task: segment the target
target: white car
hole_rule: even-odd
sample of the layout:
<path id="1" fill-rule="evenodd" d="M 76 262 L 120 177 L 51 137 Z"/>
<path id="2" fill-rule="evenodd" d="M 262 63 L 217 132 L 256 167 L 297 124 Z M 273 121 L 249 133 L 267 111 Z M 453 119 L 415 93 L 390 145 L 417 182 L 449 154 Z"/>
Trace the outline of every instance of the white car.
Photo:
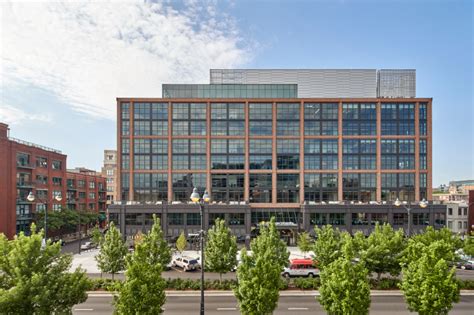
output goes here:
<path id="1" fill-rule="evenodd" d="M 295 277 L 301 276 L 308 277 L 313 278 L 311 277 L 319 276 L 319 270 L 311 259 L 295 259 L 291 261 L 290 266 L 286 267 L 282 273 L 282 277 L 283 276 L 287 278 L 294 276 Z"/>
<path id="2" fill-rule="evenodd" d="M 89 250 L 93 248 L 94 248 L 94 244 L 91 242 L 86 242 L 83 244 L 81 244 L 81 250 Z"/>
<path id="3" fill-rule="evenodd" d="M 178 257 L 173 260 L 172 265 L 175 267 L 179 267 L 183 269 L 183 271 L 187 271 L 196 270 L 200 268 L 200 265 L 197 259 L 192 258 L 183 256 L 184 257 Z"/>

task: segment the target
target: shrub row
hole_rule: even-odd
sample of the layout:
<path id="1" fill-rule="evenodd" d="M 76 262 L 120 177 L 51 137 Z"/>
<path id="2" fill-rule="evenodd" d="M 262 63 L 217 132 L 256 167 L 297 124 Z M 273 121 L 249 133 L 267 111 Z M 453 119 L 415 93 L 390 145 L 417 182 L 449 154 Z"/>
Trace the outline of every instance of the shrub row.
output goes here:
<path id="1" fill-rule="evenodd" d="M 281 279 L 280 284 L 280 290 L 292 289 L 311 290 L 317 290 L 320 286 L 321 283 L 319 278 L 294 278 L 290 279 Z M 200 279 L 178 279 L 167 279 L 167 289 L 174 290 L 200 290 Z M 378 281 L 375 279 L 369 279 L 371 289 L 380 290 L 394 290 L 399 289 L 398 284 L 401 280 L 394 278 L 383 278 Z M 232 290 L 237 285 L 237 281 L 233 279 L 228 280 L 226 279 L 221 282 L 218 280 L 205 280 L 205 290 Z M 92 290 L 100 290 L 113 291 L 122 280 L 100 279 L 92 279 Z M 460 280 L 461 289 L 470 290 L 474 290 L 474 280 Z"/>

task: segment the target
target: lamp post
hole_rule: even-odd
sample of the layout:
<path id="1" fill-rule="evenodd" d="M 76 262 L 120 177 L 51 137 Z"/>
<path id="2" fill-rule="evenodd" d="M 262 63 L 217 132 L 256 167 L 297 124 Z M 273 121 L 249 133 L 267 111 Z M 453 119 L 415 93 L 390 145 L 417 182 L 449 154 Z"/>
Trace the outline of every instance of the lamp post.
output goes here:
<path id="1" fill-rule="evenodd" d="M 201 293 L 200 310 L 200 315 L 204 315 L 204 267 L 205 269 L 204 255 L 204 204 L 209 202 L 210 198 L 206 190 L 201 198 L 196 188 L 194 188 L 192 193 L 190 197 L 191 201 L 199 205 L 200 209 L 201 227 L 200 236 L 201 258 L 201 284 L 200 289 Z"/>
<path id="2" fill-rule="evenodd" d="M 411 235 L 411 214 L 412 206 L 411 201 L 408 202 L 408 206 L 404 204 L 397 198 L 394 203 L 395 206 L 398 207 L 402 206 L 407 210 L 408 218 L 407 236 L 410 237 Z M 423 200 L 418 203 L 418 204 L 421 208 L 425 208 L 428 206 L 428 202 L 424 199 Z M 416 205 L 416 204 L 417 203 L 413 204 Z"/>
<path id="3" fill-rule="evenodd" d="M 44 212 L 45 213 L 44 218 L 44 242 L 46 245 L 47 235 L 47 207 L 45 207 Z M 27 200 L 31 202 L 35 201 L 36 198 L 32 191 L 31 190 L 27 197 Z M 61 194 L 59 194 L 55 196 L 54 199 L 59 202 L 63 199 L 62 198 Z M 38 198 L 39 201 L 43 203 L 47 203 L 43 200 Z"/>

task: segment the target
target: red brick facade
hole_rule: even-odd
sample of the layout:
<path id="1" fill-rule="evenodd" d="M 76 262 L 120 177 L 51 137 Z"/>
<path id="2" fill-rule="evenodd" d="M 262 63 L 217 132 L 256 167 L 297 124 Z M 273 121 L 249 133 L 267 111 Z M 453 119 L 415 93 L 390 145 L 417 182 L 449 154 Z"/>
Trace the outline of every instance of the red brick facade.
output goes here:
<path id="1" fill-rule="evenodd" d="M 73 209 L 101 212 L 106 212 L 106 203 L 107 199 L 106 194 L 106 178 L 99 175 L 94 171 L 81 168 L 67 171 L 67 204 L 68 208 Z"/>
<path id="2" fill-rule="evenodd" d="M 8 238 L 12 238 L 18 230 L 23 230 L 31 221 L 38 205 L 47 204 L 48 209 L 66 207 L 66 160 L 67 156 L 56 150 L 51 149 L 14 139 L 8 137 L 8 125 L 0 123 L 0 233 L 4 233 Z M 35 196 L 35 200 L 31 202 L 27 201 L 26 197 L 31 191 Z M 54 198 L 56 194 L 61 194 L 62 200 L 58 201 Z"/>

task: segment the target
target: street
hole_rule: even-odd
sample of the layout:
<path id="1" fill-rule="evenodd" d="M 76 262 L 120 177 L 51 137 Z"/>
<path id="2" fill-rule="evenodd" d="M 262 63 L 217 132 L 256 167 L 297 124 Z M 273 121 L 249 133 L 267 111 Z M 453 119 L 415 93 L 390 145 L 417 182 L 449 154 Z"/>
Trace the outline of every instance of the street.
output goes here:
<path id="1" fill-rule="evenodd" d="M 327 314 L 315 299 L 314 295 L 305 295 L 289 296 L 287 294 L 280 296 L 278 307 L 274 313 L 275 315 L 282 314 L 302 315 L 309 314 Z M 166 314 L 199 314 L 199 292 L 190 296 L 185 293 L 172 294 L 167 296 L 167 301 L 164 307 Z M 392 296 L 395 294 L 389 292 L 388 295 L 378 296 L 372 296 L 372 302 L 370 310 L 370 314 L 412 314 L 407 309 L 402 295 Z M 206 314 L 240 314 L 238 310 L 236 298 L 229 292 L 213 293 L 211 297 L 209 293 L 206 293 L 205 304 Z M 91 315 L 113 314 L 112 299 L 111 295 L 103 296 L 100 294 L 92 294 L 86 302 L 73 308 L 73 315 L 86 314 Z M 474 303 L 474 295 L 462 295 L 459 303 L 457 303 L 449 314 L 460 315 L 471 315 Z"/>
<path id="2" fill-rule="evenodd" d="M 76 241 L 69 242 L 65 244 L 62 248 L 62 253 L 66 253 L 77 254 L 79 251 L 79 240 L 74 240 Z M 87 237 L 83 239 L 82 240 L 82 244 L 83 244 L 88 241 L 90 241 L 90 239 L 91 238 Z"/>

